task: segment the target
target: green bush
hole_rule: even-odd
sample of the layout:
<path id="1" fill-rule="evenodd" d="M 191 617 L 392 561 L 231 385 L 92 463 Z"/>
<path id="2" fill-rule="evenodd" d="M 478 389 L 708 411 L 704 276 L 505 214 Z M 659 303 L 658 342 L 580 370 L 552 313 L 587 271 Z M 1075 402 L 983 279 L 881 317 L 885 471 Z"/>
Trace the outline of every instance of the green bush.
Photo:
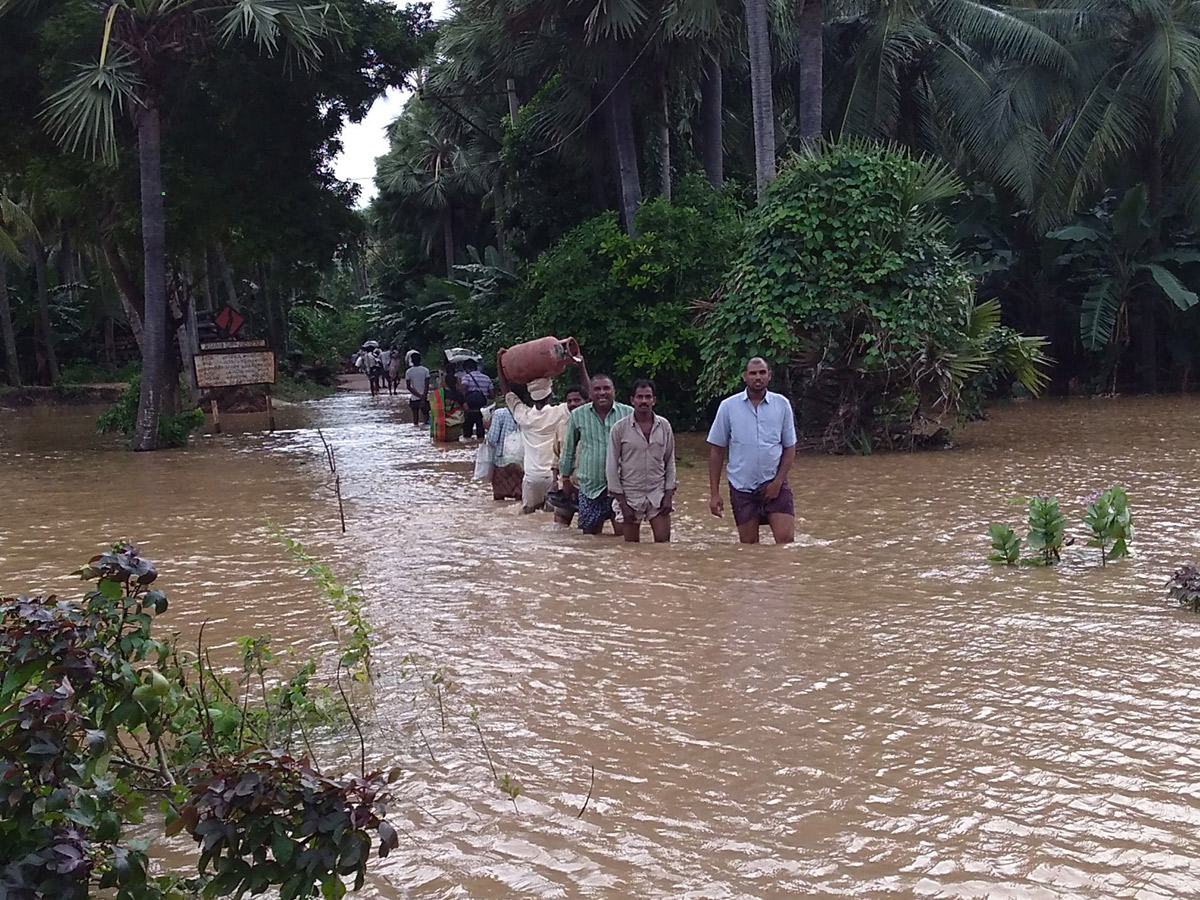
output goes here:
<path id="1" fill-rule="evenodd" d="M 60 381 L 64 384 L 86 384 L 126 382 L 140 371 L 140 363 L 129 363 L 116 370 L 88 361 L 78 361 L 62 366 Z"/>
<path id="2" fill-rule="evenodd" d="M 616 380 L 620 399 L 635 378 L 654 378 L 659 387 L 659 410 L 683 428 L 697 423 L 700 412 L 696 396 L 700 334 L 696 326 L 693 303 L 711 295 L 734 258 L 742 225 L 735 204 L 696 177 L 682 178 L 673 202 L 659 197 L 644 204 L 638 214 L 634 239 L 621 232 L 615 213 L 602 214 L 573 229 L 537 260 L 526 283 L 524 304 L 531 309 L 528 331 L 532 337 L 548 334 L 576 337 L 585 353 L 591 372 L 609 371 Z"/>
<path id="3" fill-rule="evenodd" d="M 808 148 L 789 160 L 747 223 L 745 248 L 720 296 L 703 322 L 701 346 L 705 366 L 703 385 L 710 395 L 736 389 L 747 358 L 762 355 L 776 372 L 775 386 L 792 394 L 808 442 L 836 451 L 884 446 L 907 447 L 942 438 L 958 419 L 962 393 L 972 379 L 990 371 L 998 352 L 989 346 L 999 326 L 999 306 L 973 304 L 974 282 L 952 248 L 950 228 L 937 206 L 961 192 L 957 178 L 944 166 L 913 158 L 901 149 L 855 142 Z M 1039 343 L 1011 355 L 1011 361 L 1032 360 L 1018 376 L 1034 389 L 1040 386 Z"/>
<path id="4" fill-rule="evenodd" d="M 127 386 L 113 403 L 101 413 L 96 423 L 96 429 L 99 434 L 118 433 L 132 435 L 137 414 L 140 394 L 140 373 L 133 376 Z M 163 449 L 183 447 L 187 446 L 190 434 L 204 427 L 204 415 L 202 410 L 194 409 L 175 414 L 160 414 L 158 448 Z"/>

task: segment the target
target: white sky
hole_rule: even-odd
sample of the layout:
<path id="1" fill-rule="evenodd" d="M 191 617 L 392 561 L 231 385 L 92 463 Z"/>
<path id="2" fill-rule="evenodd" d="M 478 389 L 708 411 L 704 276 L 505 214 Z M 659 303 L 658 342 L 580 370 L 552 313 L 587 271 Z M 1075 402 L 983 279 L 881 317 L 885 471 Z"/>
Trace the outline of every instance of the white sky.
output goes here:
<path id="1" fill-rule="evenodd" d="M 357 124 L 346 123 L 342 131 L 343 150 L 334 161 L 334 171 L 337 177 L 344 181 L 354 181 L 362 187 L 359 204 L 365 207 L 376 194 L 374 179 L 376 158 L 385 154 L 389 148 L 385 130 L 397 117 L 411 92 L 392 89 L 375 103 L 363 121 Z M 437 20 L 448 15 L 450 0 L 431 0 L 433 19 Z M 393 0 L 398 7 L 408 4 Z"/>

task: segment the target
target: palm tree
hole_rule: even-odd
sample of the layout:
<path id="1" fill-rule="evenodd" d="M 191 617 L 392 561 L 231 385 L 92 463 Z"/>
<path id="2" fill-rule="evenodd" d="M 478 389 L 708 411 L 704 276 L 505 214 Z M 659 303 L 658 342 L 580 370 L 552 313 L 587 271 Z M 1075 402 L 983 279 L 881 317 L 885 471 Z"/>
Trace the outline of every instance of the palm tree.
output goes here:
<path id="1" fill-rule="evenodd" d="M 620 213 L 625 232 L 634 234 L 636 212 L 642 201 L 643 195 L 638 163 L 639 151 L 634 121 L 632 83 L 634 79 L 633 70 L 639 57 L 630 52 L 634 37 L 648 18 L 648 12 L 638 0 L 571 0 L 567 5 L 582 6 L 587 12 L 582 35 L 586 44 L 601 47 L 604 52 L 604 67 L 603 86 L 607 89 L 603 105 L 620 188 Z M 650 42 L 646 37 L 643 47 Z"/>
<path id="2" fill-rule="evenodd" d="M 1076 75 L 1065 88 L 1069 93 L 1059 115 L 1061 124 L 1051 135 L 1044 187 L 1037 208 L 1039 221 L 1048 226 L 1061 222 L 1089 200 L 1088 194 L 1101 184 L 1102 174 L 1116 163 L 1145 182 L 1149 215 L 1162 214 L 1169 184 L 1178 186 L 1183 204 L 1192 214 L 1200 213 L 1200 18 L 1198 5 L 1170 0 L 1059 0 L 1048 9 L 1071 51 Z"/>
<path id="3" fill-rule="evenodd" d="M 760 201 L 767 186 L 775 177 L 775 139 L 770 34 L 768 24 L 768 0 L 745 0 L 745 14 L 748 39 L 753 118 L 757 193 Z"/>
<path id="4" fill-rule="evenodd" d="M 1061 81 L 1073 66 L 1065 48 L 1053 37 L 1015 8 L 987 5 L 974 0 L 847 0 L 839 9 L 835 27 L 849 49 L 831 93 L 838 110 L 835 134 L 898 140 L 915 149 L 939 152 L 946 134 L 966 144 L 969 152 L 982 153 L 997 143 L 994 127 L 985 125 L 990 111 L 1003 104 L 1003 89 L 1012 85 L 1002 74 L 1018 67 L 1036 67 Z"/>
<path id="5" fill-rule="evenodd" d="M 469 146 L 465 147 L 438 119 L 432 106 L 422 95 L 410 100 L 401 116 L 392 126 L 392 150 L 378 161 L 376 180 L 377 186 L 400 202 L 400 214 L 419 221 L 424 255 L 431 259 L 439 243 L 443 252 L 447 279 L 454 276 L 458 242 L 455 231 L 456 210 L 467 205 L 471 197 L 476 202 L 491 189 L 490 171 L 495 165 L 494 152 L 489 159 Z"/>
<path id="6" fill-rule="evenodd" d="M 15 334 L 7 288 L 7 269 L 9 260 L 20 265 L 23 259 L 17 242 L 29 236 L 37 237 L 36 229 L 30 216 L 0 188 L 0 331 L 2 335 L 8 381 L 11 386 L 18 388 L 21 384 L 20 369 L 17 356 Z"/>
<path id="7" fill-rule="evenodd" d="M 797 29 L 797 50 L 799 57 L 799 74 L 797 88 L 797 101 L 799 136 L 803 141 L 819 139 L 822 132 L 823 96 L 823 0 L 798 0 Z"/>
<path id="8" fill-rule="evenodd" d="M 97 62 L 80 65 L 78 74 L 48 99 L 44 116 L 53 135 L 66 147 L 113 158 L 117 151 L 116 115 L 127 112 L 132 118 L 137 137 L 140 182 L 145 311 L 143 326 L 143 369 L 138 411 L 132 443 L 135 450 L 153 450 L 157 447 L 159 417 L 167 394 L 168 348 L 164 186 L 162 174 L 162 132 L 161 107 L 168 82 L 185 76 L 187 65 L 201 58 L 206 44 L 250 40 L 268 55 L 282 51 L 301 65 L 311 65 L 321 58 L 320 41 L 328 34 L 327 7 L 302 0 L 111 0 L 97 9 L 97 30 L 103 33 Z M 39 0 L 0 0 L 0 17 L 22 7 L 38 4 Z"/>

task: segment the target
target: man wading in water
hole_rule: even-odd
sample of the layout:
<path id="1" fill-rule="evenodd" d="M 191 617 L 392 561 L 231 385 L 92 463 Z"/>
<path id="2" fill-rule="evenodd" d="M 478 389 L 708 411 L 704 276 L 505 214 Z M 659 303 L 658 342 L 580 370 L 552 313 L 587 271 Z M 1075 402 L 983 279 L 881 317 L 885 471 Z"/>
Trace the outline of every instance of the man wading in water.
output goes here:
<path id="1" fill-rule="evenodd" d="M 578 483 L 578 528 L 589 534 L 600 534 L 606 521 L 613 520 L 616 535 L 623 534 L 617 503 L 610 497 L 606 475 L 606 461 L 610 434 L 615 423 L 633 413 L 632 406 L 615 402 L 615 390 L 611 377 L 597 374 L 590 379 L 591 401 L 570 413 L 566 436 L 559 458 L 559 470 L 563 477 L 575 475 Z M 578 465 L 576 466 L 576 447 L 580 447 Z"/>
<path id="2" fill-rule="evenodd" d="M 524 441 L 524 477 L 522 483 L 523 512 L 529 514 L 543 508 L 547 494 L 552 488 L 554 477 L 553 468 L 556 439 L 568 414 L 565 405 L 551 403 L 552 383 L 549 377 L 535 379 L 526 385 L 532 405 L 525 404 L 511 389 L 498 355 L 498 370 L 501 389 L 505 394 L 506 405 L 521 431 Z"/>
<path id="3" fill-rule="evenodd" d="M 649 521 L 655 543 L 670 541 L 670 517 L 676 485 L 675 441 L 671 425 L 665 418 L 654 413 L 656 396 L 654 383 L 645 379 L 635 382 L 631 398 L 634 414 L 618 421 L 612 427 L 606 465 L 607 486 L 622 512 L 624 535 L 626 542 L 640 542 L 640 522 Z"/>
<path id="4" fill-rule="evenodd" d="M 794 501 L 787 477 L 795 456 L 796 434 L 792 407 L 785 396 L 766 390 L 771 374 L 765 359 L 755 357 L 748 361 L 743 374 L 745 390 L 722 401 L 707 438 L 709 445 L 710 510 L 714 516 L 724 517 L 724 506 L 720 493 L 720 477 L 727 447 L 729 452 L 728 472 L 731 506 L 741 543 L 758 543 L 760 525 L 769 524 L 776 544 L 789 543 L 794 540 Z"/>

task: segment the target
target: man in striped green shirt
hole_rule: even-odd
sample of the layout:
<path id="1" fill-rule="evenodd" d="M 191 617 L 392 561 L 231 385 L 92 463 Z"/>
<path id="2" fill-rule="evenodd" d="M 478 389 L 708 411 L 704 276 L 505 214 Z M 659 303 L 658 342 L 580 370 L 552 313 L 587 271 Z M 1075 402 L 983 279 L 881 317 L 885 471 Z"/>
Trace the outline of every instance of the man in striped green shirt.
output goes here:
<path id="1" fill-rule="evenodd" d="M 621 525 L 608 492 L 605 468 L 611 430 L 615 423 L 633 413 L 632 406 L 615 402 L 615 389 L 612 379 L 605 374 L 591 377 L 590 386 L 592 401 L 571 411 L 559 463 L 560 474 L 565 478 L 574 475 L 579 487 L 579 526 L 586 533 L 599 535 L 606 520 L 613 519 L 616 533 L 621 534 Z M 580 451 L 576 468 L 576 446 Z"/>

